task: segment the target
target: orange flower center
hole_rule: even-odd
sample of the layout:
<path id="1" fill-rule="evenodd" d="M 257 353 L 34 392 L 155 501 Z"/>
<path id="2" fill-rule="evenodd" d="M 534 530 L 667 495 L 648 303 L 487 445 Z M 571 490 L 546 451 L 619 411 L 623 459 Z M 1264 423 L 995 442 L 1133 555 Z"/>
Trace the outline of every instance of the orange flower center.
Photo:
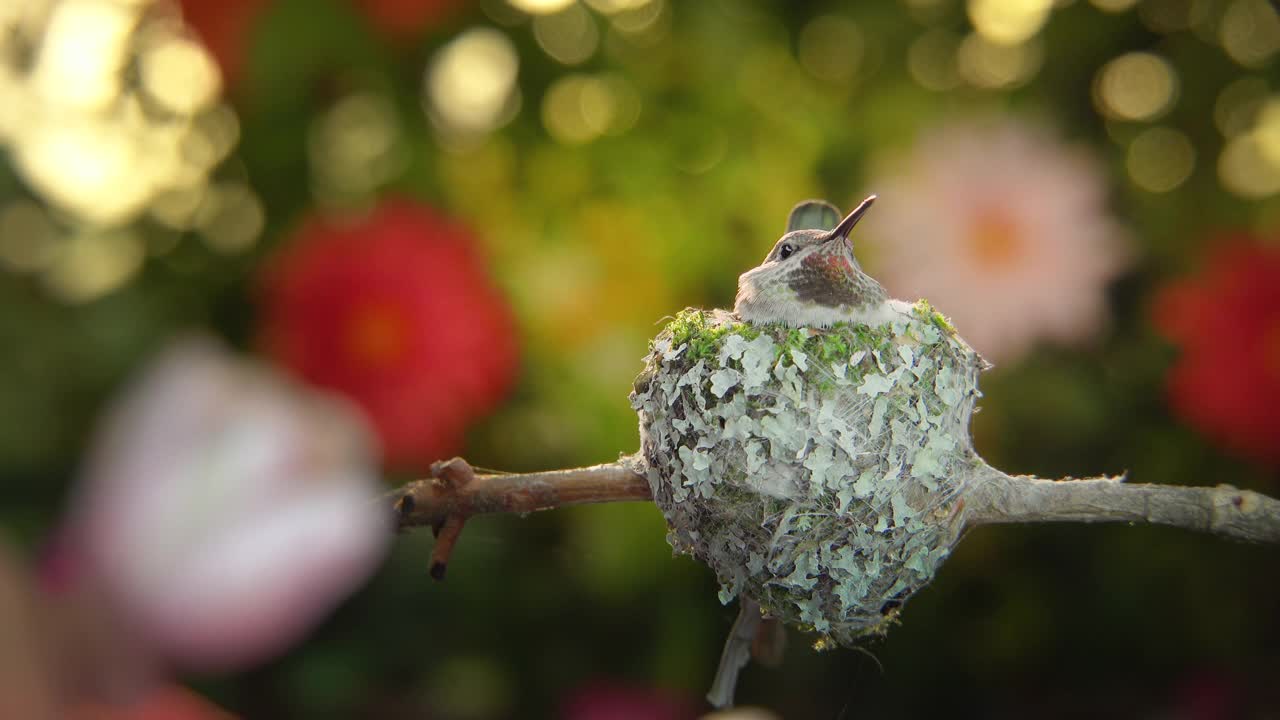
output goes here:
<path id="1" fill-rule="evenodd" d="M 407 345 L 407 329 L 403 314 L 388 305 L 369 303 L 355 310 L 348 320 L 345 333 L 346 347 L 352 358 L 372 366 L 385 366 L 400 357 Z"/>
<path id="2" fill-rule="evenodd" d="M 997 211 L 988 211 L 980 215 L 971 226 L 967 239 L 974 257 L 982 264 L 991 269 L 1002 269 L 1012 264 L 1022 252 L 1024 243 L 1019 226 L 1004 214 Z"/>

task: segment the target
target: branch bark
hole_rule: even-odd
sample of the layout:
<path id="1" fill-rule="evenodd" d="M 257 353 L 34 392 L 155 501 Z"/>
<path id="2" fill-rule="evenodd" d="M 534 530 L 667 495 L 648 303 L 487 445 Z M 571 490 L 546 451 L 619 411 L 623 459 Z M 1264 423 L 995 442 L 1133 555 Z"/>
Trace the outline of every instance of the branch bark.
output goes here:
<path id="1" fill-rule="evenodd" d="M 1012 476 L 985 465 L 965 492 L 968 527 L 998 524 L 1062 522 L 1123 522 L 1167 525 L 1249 542 L 1280 543 L 1280 500 L 1227 485 L 1203 487 L 1125 483 L 1123 477 L 1051 480 L 1030 476 Z M 461 458 L 435 463 L 427 478 L 409 483 L 385 496 L 394 509 L 399 530 L 430 526 L 445 547 L 437 560 L 445 560 L 465 521 L 473 515 L 491 513 L 525 513 L 578 504 L 652 500 L 649 485 L 635 456 L 626 456 L 615 462 L 580 468 L 530 473 L 477 473 Z"/>
<path id="2" fill-rule="evenodd" d="M 965 496 L 968 527 L 996 524 L 1062 522 L 1122 522 L 1166 525 L 1249 542 L 1280 543 L 1280 500 L 1228 485 L 1201 487 L 1125 483 L 1123 477 L 1052 480 L 1029 476 L 1011 476 L 988 466 L 968 489 Z"/>
<path id="3" fill-rule="evenodd" d="M 411 482 L 387 495 L 394 510 L 398 530 L 430 526 L 437 539 L 432 555 L 430 573 L 435 579 L 443 579 L 452 550 L 467 520 L 474 515 L 490 513 L 526 513 L 572 505 L 609 502 L 652 500 L 647 478 L 637 471 L 635 458 L 624 457 L 616 462 L 581 468 L 522 474 L 478 473 L 460 457 L 434 463 L 427 478 Z"/>
<path id="4" fill-rule="evenodd" d="M 1227 485 L 1200 487 L 1124 483 L 1124 477 L 1052 480 L 1029 476 L 1012 476 L 983 464 L 964 494 L 968 528 L 996 524 L 1062 522 L 1123 522 L 1167 525 L 1244 541 L 1280 543 L 1280 500 Z M 468 517 L 486 513 L 526 513 L 577 504 L 652 500 L 649 484 L 636 457 L 627 455 L 616 462 L 574 469 L 522 474 L 477 473 L 461 457 L 434 464 L 428 478 L 412 482 L 387 495 L 395 512 L 399 530 L 430 525 L 437 538 L 431 561 L 431 576 L 442 580 L 450 554 Z M 776 622 L 761 617 L 758 605 L 744 596 L 737 621 L 727 640 L 709 699 L 717 708 L 731 705 L 739 672 L 758 651 L 763 630 Z"/>
<path id="5" fill-rule="evenodd" d="M 984 464 L 965 494 L 968 527 L 998 524 L 1061 522 L 1123 522 L 1167 525 L 1249 542 L 1280 543 L 1280 500 L 1227 485 L 1197 487 L 1125 483 L 1123 477 L 1051 480 L 1029 476 L 1011 476 Z M 408 483 L 388 495 L 400 530 L 429 525 L 437 537 L 431 564 L 431 576 L 442 579 L 450 555 L 468 517 L 488 513 L 525 513 L 578 504 L 652 500 L 649 485 L 635 456 L 625 456 L 616 462 L 572 469 L 520 474 L 477 473 L 461 458 L 435 463 L 428 478 Z"/>

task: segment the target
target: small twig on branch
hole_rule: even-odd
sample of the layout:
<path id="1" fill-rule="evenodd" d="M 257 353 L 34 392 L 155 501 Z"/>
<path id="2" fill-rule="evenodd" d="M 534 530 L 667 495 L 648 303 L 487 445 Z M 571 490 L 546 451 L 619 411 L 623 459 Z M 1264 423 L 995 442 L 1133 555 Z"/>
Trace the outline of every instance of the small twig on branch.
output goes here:
<path id="1" fill-rule="evenodd" d="M 967 523 L 970 527 L 994 524 L 1062 522 L 1124 522 L 1166 525 L 1249 542 L 1280 543 L 1280 501 L 1258 493 L 1225 485 L 1202 487 L 1125 483 L 1122 477 L 1052 480 L 1028 476 L 1011 476 L 992 468 L 986 468 L 968 489 L 965 496 Z"/>
<path id="2" fill-rule="evenodd" d="M 474 515 L 489 513 L 525 513 L 579 504 L 627 501 L 651 500 L 648 480 L 635 469 L 634 460 L 625 457 L 617 462 L 582 468 L 522 474 L 477 474 L 462 457 L 434 463 L 428 478 L 411 482 L 387 495 L 395 511 L 398 529 L 430 526 L 438 539 L 432 553 L 431 576 L 442 580 L 452 550 L 467 519 Z"/>
<path id="3" fill-rule="evenodd" d="M 729 708 L 733 703 L 739 673 L 751 660 L 753 646 L 762 623 L 761 609 L 756 602 L 743 595 L 739 599 L 739 613 L 726 640 L 712 686 L 706 697 L 715 708 Z"/>

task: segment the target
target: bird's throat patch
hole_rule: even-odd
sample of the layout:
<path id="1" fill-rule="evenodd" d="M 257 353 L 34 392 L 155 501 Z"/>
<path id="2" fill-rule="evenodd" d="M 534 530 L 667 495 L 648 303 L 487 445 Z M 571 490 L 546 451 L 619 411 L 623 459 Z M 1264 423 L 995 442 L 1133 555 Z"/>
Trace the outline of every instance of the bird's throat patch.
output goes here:
<path id="1" fill-rule="evenodd" d="M 827 253 L 815 252 L 804 258 L 798 267 L 791 272 L 786 281 L 800 302 L 809 302 L 828 307 L 855 306 L 862 304 L 866 299 L 850 262 L 843 253 Z"/>

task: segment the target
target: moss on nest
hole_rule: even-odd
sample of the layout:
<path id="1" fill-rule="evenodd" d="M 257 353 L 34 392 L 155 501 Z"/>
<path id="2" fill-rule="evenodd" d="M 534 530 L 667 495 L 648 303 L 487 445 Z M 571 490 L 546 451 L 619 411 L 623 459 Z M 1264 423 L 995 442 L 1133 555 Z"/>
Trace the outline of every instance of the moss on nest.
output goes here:
<path id="1" fill-rule="evenodd" d="M 771 614 L 846 644 L 865 634 L 883 631 L 909 596 L 927 582 L 956 539 L 963 520 L 958 495 L 977 461 L 967 432 L 981 361 L 955 334 L 948 321 L 925 303 L 918 303 L 897 321 L 877 326 L 841 323 L 826 329 L 744 324 L 723 311 L 686 310 L 677 315 L 654 341 L 631 400 L 640 417 L 643 455 L 655 499 L 669 523 L 672 547 L 702 559 L 718 573 L 725 602 L 745 592 Z"/>

